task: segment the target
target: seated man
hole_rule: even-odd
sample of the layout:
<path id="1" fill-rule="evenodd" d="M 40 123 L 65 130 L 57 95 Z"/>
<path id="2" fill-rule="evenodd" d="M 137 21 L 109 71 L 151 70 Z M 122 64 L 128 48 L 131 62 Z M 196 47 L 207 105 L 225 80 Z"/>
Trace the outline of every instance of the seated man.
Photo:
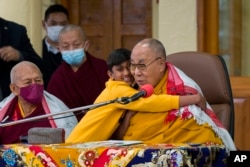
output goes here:
<path id="1" fill-rule="evenodd" d="M 0 144 L 11 144 L 20 142 L 20 137 L 27 136 L 29 129 L 35 127 L 49 127 L 64 128 L 66 137 L 69 136 L 68 135 L 77 123 L 77 120 L 73 113 L 69 113 L 38 120 L 18 124 L 14 124 L 9 126 L 4 126 L 4 122 L 17 121 L 26 118 L 36 117 L 37 116 L 46 114 L 62 112 L 69 109 L 64 103 L 54 96 L 43 90 L 43 82 L 42 75 L 38 67 L 34 64 L 30 62 L 26 61 L 22 61 L 13 67 L 10 75 L 11 79 L 10 88 L 12 93 L 2 101 L 0 103 L 0 119 L 2 124 L 0 130 Z"/>
<path id="2" fill-rule="evenodd" d="M 94 141 L 106 140 L 110 139 L 112 135 L 118 126 L 121 119 L 124 114 L 127 110 L 142 111 L 152 112 L 153 113 L 162 112 L 166 113 L 167 110 L 173 109 L 177 109 L 181 106 L 185 106 L 191 104 L 196 104 L 201 107 L 204 108 L 206 105 L 205 99 L 199 94 L 185 96 L 165 95 L 153 95 L 147 98 L 141 98 L 136 101 L 125 105 L 124 104 L 114 103 L 91 110 L 83 117 L 79 123 L 74 129 L 70 135 L 65 142 L 72 143 Z M 128 50 L 120 48 L 113 51 L 109 56 L 107 61 L 108 69 L 108 74 L 110 78 L 106 83 L 106 87 L 98 97 L 94 103 L 98 103 L 111 100 L 122 97 L 126 97 L 131 96 L 138 92 L 138 91 L 132 88 L 132 85 L 134 88 L 134 79 L 130 72 L 129 66 L 130 62 L 130 56 L 131 52 Z M 169 105 L 163 105 L 160 103 L 166 103 Z"/>
<path id="3" fill-rule="evenodd" d="M 53 74 L 48 84 L 47 91 L 56 96 L 60 99 L 70 108 L 74 108 L 92 104 L 96 98 L 105 87 L 105 83 L 108 79 L 107 73 L 107 67 L 105 61 L 101 59 L 95 57 L 86 51 L 86 47 L 89 45 L 84 32 L 79 26 L 69 24 L 65 26 L 60 32 L 59 37 L 59 49 L 62 55 L 63 62 L 56 70 Z M 75 113 L 79 121 L 83 117 L 84 113 L 82 112 Z"/>
<path id="4" fill-rule="evenodd" d="M 208 103 L 207 105 L 207 109 L 203 110 L 195 105 L 191 105 L 182 107 L 178 110 L 169 110 L 166 112 L 152 113 L 154 112 L 146 112 L 150 109 L 146 109 L 145 112 L 137 112 L 131 119 L 127 130 L 123 138 L 125 140 L 141 140 L 150 143 L 213 143 L 224 144 L 228 149 L 232 150 L 236 149 L 233 141 L 230 135 L 217 118 Z M 153 85 L 155 94 L 160 94 L 179 95 L 183 96 L 191 94 L 201 93 L 201 90 L 195 82 L 174 66 L 169 63 L 166 63 L 166 54 L 165 49 L 162 43 L 155 39 L 148 38 L 143 40 L 136 44 L 132 51 L 131 56 L 130 70 L 135 79 L 135 80 L 139 87 L 148 84 Z M 160 101 L 158 102 L 165 106 L 170 104 Z M 158 108 L 152 105 L 151 108 Z"/>

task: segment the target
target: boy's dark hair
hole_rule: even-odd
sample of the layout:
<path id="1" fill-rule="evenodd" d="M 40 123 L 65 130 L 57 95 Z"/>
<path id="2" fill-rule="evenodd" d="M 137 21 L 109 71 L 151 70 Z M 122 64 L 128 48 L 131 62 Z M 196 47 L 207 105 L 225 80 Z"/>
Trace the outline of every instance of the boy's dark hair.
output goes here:
<path id="1" fill-rule="evenodd" d="M 68 10 L 63 6 L 59 4 L 56 4 L 49 6 L 45 12 L 44 18 L 46 22 L 47 20 L 48 19 L 50 14 L 52 13 L 56 13 L 59 12 L 64 13 L 67 17 L 68 19 L 69 15 Z"/>
<path id="2" fill-rule="evenodd" d="M 108 70 L 111 71 L 112 71 L 112 67 L 116 65 L 119 65 L 126 61 L 129 61 L 130 59 L 131 51 L 127 49 L 123 48 L 118 48 L 120 49 L 116 49 L 111 52 L 108 57 L 107 62 Z"/>

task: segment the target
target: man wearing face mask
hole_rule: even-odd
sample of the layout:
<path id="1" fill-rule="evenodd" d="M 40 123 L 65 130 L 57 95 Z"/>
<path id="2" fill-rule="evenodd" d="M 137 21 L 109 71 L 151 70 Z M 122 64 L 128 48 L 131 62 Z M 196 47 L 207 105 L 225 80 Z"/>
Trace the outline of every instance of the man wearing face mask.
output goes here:
<path id="1" fill-rule="evenodd" d="M 57 69 L 52 76 L 48 84 L 47 90 L 56 96 L 60 99 L 70 108 L 74 108 L 92 104 L 96 98 L 101 92 L 105 87 L 105 83 L 108 79 L 106 62 L 103 60 L 95 57 L 86 51 L 86 37 L 81 27 L 74 25 L 67 24 L 61 31 L 59 35 L 59 49 L 62 55 L 62 58 L 64 61 Z M 79 121 L 85 113 L 82 112 L 78 113 L 74 112 Z"/>
<path id="2" fill-rule="evenodd" d="M 60 64 L 61 64 L 62 60 L 61 54 L 58 49 L 58 38 L 60 30 L 67 24 L 68 24 L 68 19 L 69 15 L 67 9 L 63 6 L 59 4 L 55 4 L 50 6 L 49 6 L 45 12 L 44 19 L 42 22 L 43 28 L 46 31 L 46 35 L 43 40 L 43 44 L 42 57 L 47 70 L 47 76 L 44 81 L 45 81 L 45 89 L 52 74 Z"/>
<path id="3" fill-rule="evenodd" d="M 30 62 L 26 61 L 22 61 L 13 67 L 10 74 L 11 80 L 10 88 L 12 93 L 1 102 L 0 103 L 0 119 L 1 123 L 11 122 L 23 119 L 34 117 L 41 115 L 59 113 L 63 111 L 68 110 L 68 107 L 60 100 L 54 96 L 43 90 L 43 82 L 42 75 L 40 71 L 36 65 Z M 77 120 L 73 113 L 69 113 L 65 114 L 61 114 L 49 119 L 47 118 L 18 124 L 14 124 L 9 126 L 5 126 L 0 128 L 0 144 L 7 144 L 20 143 L 20 136 L 27 136 L 29 129 L 35 127 L 48 127 L 63 128 L 65 131 L 65 137 L 67 137 L 71 131 L 75 126 L 77 124 Z"/>

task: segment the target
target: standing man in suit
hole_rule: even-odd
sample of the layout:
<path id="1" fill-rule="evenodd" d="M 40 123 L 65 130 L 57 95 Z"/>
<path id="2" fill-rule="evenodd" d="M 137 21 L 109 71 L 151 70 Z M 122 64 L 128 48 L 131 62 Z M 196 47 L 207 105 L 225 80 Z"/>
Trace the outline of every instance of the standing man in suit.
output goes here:
<path id="1" fill-rule="evenodd" d="M 67 24 L 68 24 L 68 19 L 69 15 L 67 9 L 63 6 L 59 4 L 56 4 L 49 6 L 45 12 L 44 19 L 42 22 L 43 28 L 46 32 L 46 36 L 44 38 L 42 42 L 43 48 L 42 53 L 42 57 L 43 61 L 46 66 L 46 69 L 48 74 L 44 81 L 46 86 L 52 74 L 61 63 L 62 62 L 62 58 L 61 54 L 58 49 L 58 36 L 61 29 Z"/>
<path id="2" fill-rule="evenodd" d="M 10 85 L 10 72 L 13 66 L 17 64 L 19 62 L 23 60 L 31 61 L 37 65 L 44 74 L 44 68 L 42 62 L 42 60 L 39 55 L 35 52 L 28 36 L 26 28 L 24 26 L 11 21 L 6 20 L 0 17 L 0 101 L 4 98 L 10 94 L 9 83 Z"/>

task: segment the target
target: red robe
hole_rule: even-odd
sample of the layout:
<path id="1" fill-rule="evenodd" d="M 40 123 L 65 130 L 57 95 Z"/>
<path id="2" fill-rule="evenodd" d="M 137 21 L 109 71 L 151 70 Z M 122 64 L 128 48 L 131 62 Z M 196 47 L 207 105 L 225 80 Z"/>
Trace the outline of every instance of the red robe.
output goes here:
<path id="1" fill-rule="evenodd" d="M 43 119 L 43 120 L 27 122 L 9 126 L 3 127 L 5 128 L 0 128 L 0 144 L 7 144 L 20 143 L 20 137 L 22 136 L 24 137 L 28 135 L 28 130 L 33 127 L 52 127 L 48 119 Z M 21 115 L 20 109 L 18 105 L 17 98 L 17 96 L 11 103 L 9 108 L 6 113 L 4 117 L 9 116 L 9 119 L 6 120 L 6 122 L 18 120 L 23 119 L 23 118 Z M 42 104 L 41 104 L 37 106 L 37 107 L 31 114 L 24 118 L 29 118 L 37 116 L 46 114 L 42 106 Z"/>
<path id="2" fill-rule="evenodd" d="M 59 66 L 52 76 L 48 84 L 47 91 L 56 96 L 60 99 L 70 108 L 82 107 L 83 106 L 93 104 L 96 98 L 101 92 L 105 87 L 105 83 L 108 79 L 107 70 L 107 66 L 105 61 L 92 56 L 87 51 L 86 53 L 87 59 L 83 65 L 75 72 L 71 69 L 70 65 L 64 62 Z M 75 113 L 78 120 L 80 120 L 84 114 L 78 112 L 78 114 Z"/>

